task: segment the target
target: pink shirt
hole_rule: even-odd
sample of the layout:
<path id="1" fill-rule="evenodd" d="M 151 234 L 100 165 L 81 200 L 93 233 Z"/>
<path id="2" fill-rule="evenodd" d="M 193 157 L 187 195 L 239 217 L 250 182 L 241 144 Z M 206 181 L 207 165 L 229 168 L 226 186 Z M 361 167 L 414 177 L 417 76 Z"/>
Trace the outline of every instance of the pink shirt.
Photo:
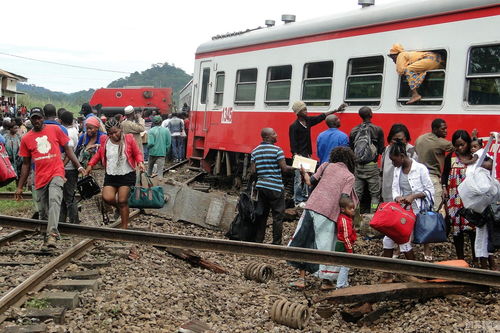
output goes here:
<path id="1" fill-rule="evenodd" d="M 357 205 L 357 197 L 353 188 L 355 177 L 347 168 L 344 163 L 323 163 L 313 177 L 319 181 L 319 182 L 307 201 L 305 208 L 313 211 L 326 217 L 332 221 L 336 222 L 340 213 L 339 201 L 342 194 L 348 194 L 354 201 Z"/>

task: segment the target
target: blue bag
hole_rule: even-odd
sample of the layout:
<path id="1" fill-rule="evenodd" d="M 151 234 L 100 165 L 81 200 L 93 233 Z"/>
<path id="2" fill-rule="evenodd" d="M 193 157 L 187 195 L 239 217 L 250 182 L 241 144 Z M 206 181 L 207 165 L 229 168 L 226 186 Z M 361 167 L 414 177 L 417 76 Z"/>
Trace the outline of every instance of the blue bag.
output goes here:
<path id="1" fill-rule="evenodd" d="M 433 204 L 432 195 L 428 194 L 428 200 L 422 199 L 420 211 L 416 216 L 416 220 L 414 228 L 414 236 L 413 243 L 420 244 L 432 243 L 447 242 L 447 236 L 445 220 L 441 214 L 432 210 Z"/>

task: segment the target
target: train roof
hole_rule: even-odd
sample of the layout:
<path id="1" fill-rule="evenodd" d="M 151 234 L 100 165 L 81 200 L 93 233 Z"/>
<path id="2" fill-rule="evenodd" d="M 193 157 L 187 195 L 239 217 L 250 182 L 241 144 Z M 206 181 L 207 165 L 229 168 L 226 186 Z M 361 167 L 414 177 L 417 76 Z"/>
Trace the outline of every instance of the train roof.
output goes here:
<path id="1" fill-rule="evenodd" d="M 239 35 L 213 40 L 202 44 L 196 49 L 196 54 L 232 49 L 240 47 L 285 40 L 302 37 L 317 35 L 330 32 L 348 30 L 407 20 L 440 15 L 440 14 L 457 12 L 491 6 L 500 4 L 498 0 L 414 0 L 412 1 L 402 1 L 381 5 L 376 5 L 347 12 L 339 13 L 317 18 L 249 31 Z"/>

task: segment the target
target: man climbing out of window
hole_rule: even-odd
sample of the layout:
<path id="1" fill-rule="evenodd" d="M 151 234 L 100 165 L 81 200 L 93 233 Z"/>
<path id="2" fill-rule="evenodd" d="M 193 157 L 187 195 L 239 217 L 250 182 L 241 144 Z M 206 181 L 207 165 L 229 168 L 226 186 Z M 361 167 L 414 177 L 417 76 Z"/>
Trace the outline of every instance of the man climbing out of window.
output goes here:
<path id="1" fill-rule="evenodd" d="M 405 51 L 401 44 L 396 43 L 391 48 L 388 55 L 394 62 L 396 65 L 396 70 L 399 75 L 405 75 L 407 81 L 411 92 L 411 97 L 407 104 L 412 104 L 422 99 L 422 96 L 418 93 L 418 89 L 424 81 L 427 71 L 440 68 L 442 61 L 441 57 L 438 53 L 432 52 Z"/>

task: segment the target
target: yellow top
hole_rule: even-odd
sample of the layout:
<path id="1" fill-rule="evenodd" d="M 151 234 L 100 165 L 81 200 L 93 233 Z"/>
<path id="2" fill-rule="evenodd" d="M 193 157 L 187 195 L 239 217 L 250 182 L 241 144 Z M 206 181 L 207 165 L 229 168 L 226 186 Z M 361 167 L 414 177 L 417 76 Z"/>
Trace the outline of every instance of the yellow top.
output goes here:
<path id="1" fill-rule="evenodd" d="M 430 52 L 408 51 L 403 51 L 398 54 L 396 62 L 396 69 L 398 73 L 398 74 L 402 75 L 403 74 L 405 69 L 411 64 L 419 60 L 428 55 L 434 55 L 434 53 Z"/>

